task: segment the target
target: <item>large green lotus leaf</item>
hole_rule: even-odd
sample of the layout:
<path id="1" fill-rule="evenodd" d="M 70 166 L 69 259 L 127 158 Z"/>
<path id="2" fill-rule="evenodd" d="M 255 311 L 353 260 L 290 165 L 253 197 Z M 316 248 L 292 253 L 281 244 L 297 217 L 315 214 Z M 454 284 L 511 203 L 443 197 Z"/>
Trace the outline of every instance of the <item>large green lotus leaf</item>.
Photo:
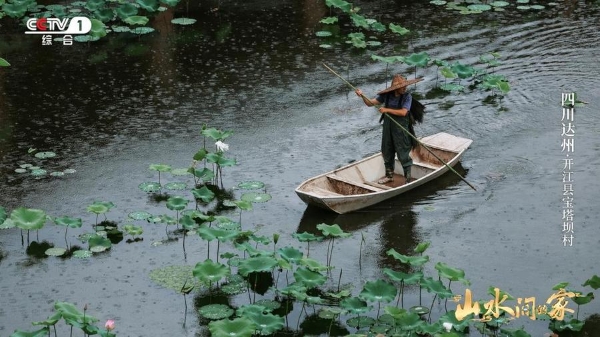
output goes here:
<path id="1" fill-rule="evenodd" d="M 142 8 L 150 12 L 153 12 L 157 10 L 159 6 L 159 4 L 157 0 L 136 0 L 136 3 Z"/>
<path id="2" fill-rule="evenodd" d="M 404 273 L 399 271 L 395 271 L 388 268 L 384 268 L 383 272 L 388 276 L 389 276 L 392 281 L 398 282 L 402 282 L 407 285 L 414 284 L 418 283 L 422 278 L 423 277 L 423 273 L 419 271 L 420 272 L 410 273 Z"/>
<path id="3" fill-rule="evenodd" d="M 91 29 L 89 33 L 91 36 L 98 37 L 103 37 L 107 35 L 106 27 L 102 21 L 93 18 L 91 21 L 92 24 Z"/>
<path id="4" fill-rule="evenodd" d="M 375 325 L 376 321 L 376 320 L 370 317 L 365 316 L 361 316 L 359 317 L 355 317 L 351 318 L 346 321 L 347 325 L 354 328 L 360 328 L 369 327 Z"/>
<path id="5" fill-rule="evenodd" d="M 205 148 L 201 148 L 195 155 L 194 153 L 193 160 L 197 161 L 201 161 L 205 159 L 208 152 Z"/>
<path id="6" fill-rule="evenodd" d="M 203 317 L 207 319 L 214 320 L 221 320 L 229 317 L 234 314 L 234 310 L 228 306 L 223 304 L 211 304 L 200 307 L 199 314 Z"/>
<path id="7" fill-rule="evenodd" d="M 29 7 L 25 4 L 9 3 L 5 3 L 2 7 L 2 11 L 7 15 L 12 18 L 18 18 L 16 19 L 23 17 L 27 11 L 27 7 Z"/>
<path id="8" fill-rule="evenodd" d="M 500 289 L 498 289 L 498 298 L 502 299 L 503 298 L 506 296 L 506 300 L 512 301 L 517 299 L 514 298 L 514 297 L 507 292 L 504 291 Z M 488 289 L 488 295 L 495 297 L 496 295 L 496 290 L 497 288 L 493 286 L 490 286 Z"/>
<path id="9" fill-rule="evenodd" d="M 318 22 L 325 24 L 333 24 L 338 22 L 338 18 L 336 17 L 327 17 L 322 19 Z"/>
<path id="10" fill-rule="evenodd" d="M 325 4 L 329 7 L 333 7 L 338 8 L 347 13 L 351 12 L 353 5 L 350 3 L 344 0 L 326 0 Z"/>
<path id="11" fill-rule="evenodd" d="M 198 228 L 199 226 L 196 222 L 192 216 L 188 215 L 183 215 L 179 220 L 179 222 L 185 230 L 194 230 Z"/>
<path id="12" fill-rule="evenodd" d="M 4 221 L 5 222 L 0 223 L 0 229 L 10 229 L 16 227 L 15 223 L 9 218 Z"/>
<path id="13" fill-rule="evenodd" d="M 298 241 L 302 242 L 321 241 L 325 238 L 322 236 L 317 236 L 311 233 L 305 232 L 302 233 L 294 233 L 293 232 L 292 237 L 296 238 Z"/>
<path id="14" fill-rule="evenodd" d="M 281 307 L 281 303 L 277 301 L 268 299 L 261 299 L 263 300 L 259 300 L 254 303 L 255 305 L 265 307 L 264 312 L 271 312 L 280 308 Z"/>
<path id="15" fill-rule="evenodd" d="M 345 232 L 336 224 L 332 225 L 328 225 L 324 223 L 321 223 L 316 226 L 317 229 L 321 230 L 324 236 L 340 237 L 343 238 L 349 237 L 353 234 Z"/>
<path id="16" fill-rule="evenodd" d="M 155 283 L 165 288 L 171 289 L 177 292 L 179 292 L 185 287 L 191 286 L 199 288 L 205 285 L 198 279 L 193 276 L 193 267 L 185 265 L 182 266 L 178 265 L 172 265 L 166 267 L 154 269 L 149 274 L 150 279 Z"/>
<path id="17" fill-rule="evenodd" d="M 215 128 L 207 128 L 209 129 L 204 129 L 201 131 L 201 135 L 209 137 L 216 141 L 221 141 L 227 138 L 234 133 L 231 131 L 222 131 Z"/>
<path id="18" fill-rule="evenodd" d="M 193 270 L 193 275 L 201 281 L 206 283 L 213 282 L 211 283 L 219 282 L 222 278 L 227 277 L 230 273 L 229 268 L 223 264 L 213 262 L 212 260 L 208 259 L 201 263 L 196 264 Z"/>
<path id="19" fill-rule="evenodd" d="M 399 35 L 404 35 L 410 32 L 411 31 L 407 29 L 399 25 L 398 25 L 391 23 L 389 25 L 390 30 L 395 33 Z"/>
<path id="20" fill-rule="evenodd" d="M 572 319 L 568 321 L 566 320 L 554 320 L 549 324 L 549 328 L 554 331 L 560 331 L 558 332 L 565 331 L 580 331 L 583 327 L 585 322 L 577 320 L 578 319 Z"/>
<path id="21" fill-rule="evenodd" d="M 90 237 L 88 241 L 89 246 L 91 251 L 94 251 L 93 248 L 98 247 L 104 248 L 105 250 L 111 248 L 112 244 L 110 240 L 102 236 L 98 235 L 93 235 L 95 236 Z M 97 251 L 100 248 L 96 248 Z"/>
<path id="22" fill-rule="evenodd" d="M 487 11 L 492 9 L 492 6 L 487 4 L 472 4 L 468 6 L 467 7 L 467 8 L 473 11 Z"/>
<path id="23" fill-rule="evenodd" d="M 383 302 L 382 301 L 388 302 L 392 301 L 396 296 L 397 292 L 397 288 L 393 285 L 389 283 L 382 280 L 377 280 L 375 281 L 369 281 L 364 285 L 363 289 L 359 295 L 359 297 L 369 301 Z"/>
<path id="24" fill-rule="evenodd" d="M 193 24 L 198 20 L 191 18 L 174 18 L 176 19 L 172 19 L 171 21 L 173 24 L 182 25 L 189 25 Z"/>
<path id="25" fill-rule="evenodd" d="M 312 288 L 323 285 L 327 281 L 327 277 L 323 275 L 318 272 L 312 271 L 306 268 L 297 268 L 295 272 L 294 271 L 294 276 L 297 282 L 304 284 L 307 288 Z"/>
<path id="26" fill-rule="evenodd" d="M 255 272 L 269 272 L 277 265 L 277 261 L 275 258 L 267 256 L 260 256 L 256 257 L 252 257 L 241 261 L 238 267 L 238 271 L 241 275 L 246 276 L 250 273 Z"/>
<path id="27" fill-rule="evenodd" d="M 203 239 L 209 241 L 216 239 L 220 241 L 220 242 L 224 242 L 232 240 L 236 238 L 239 234 L 239 232 L 234 230 L 227 230 L 219 228 L 208 227 L 205 225 L 201 225 L 197 231 L 199 236 Z"/>
<path id="28" fill-rule="evenodd" d="M 254 189 L 259 189 L 264 188 L 265 184 L 263 182 L 257 181 L 245 181 L 240 183 L 239 182 L 238 187 L 241 189 L 251 190 Z"/>
<path id="29" fill-rule="evenodd" d="M 38 330 L 30 332 L 27 331 L 17 330 L 10 335 L 9 337 L 44 337 L 48 336 L 50 332 L 50 328 L 47 326 Z M 6 7 L 7 3 L 3 6 Z"/>
<path id="30" fill-rule="evenodd" d="M 355 13 L 351 13 L 353 14 L 350 14 L 350 18 L 352 19 L 353 25 L 359 28 L 368 29 L 369 29 L 369 24 L 364 16 Z"/>
<path id="31" fill-rule="evenodd" d="M 252 202 L 248 200 L 236 200 L 238 201 L 234 201 L 234 204 L 241 210 L 245 211 L 249 211 L 253 209 Z M 264 200 L 265 197 L 261 197 L 261 200 Z"/>
<path id="32" fill-rule="evenodd" d="M 438 270 L 439 276 L 445 278 L 449 279 L 451 281 L 459 281 L 466 285 L 469 285 L 469 282 L 464 278 L 465 274 L 464 270 L 459 269 L 450 267 L 442 262 L 438 262 L 435 266 L 435 269 Z"/>
<path id="33" fill-rule="evenodd" d="M 143 234 L 143 228 L 140 226 L 138 226 L 130 224 L 127 224 L 123 226 L 123 228 L 124 232 L 128 234 L 133 236 L 137 236 Z"/>
<path id="34" fill-rule="evenodd" d="M 489 4 L 490 5 L 496 7 L 504 7 L 509 5 L 511 3 L 504 1 L 494 1 Z"/>
<path id="35" fill-rule="evenodd" d="M 248 255 L 252 257 L 263 256 L 272 257 L 273 255 L 273 251 L 260 250 L 255 248 L 250 242 L 245 242 L 241 243 L 235 243 L 236 248 L 242 251 L 245 251 Z"/>
<path id="36" fill-rule="evenodd" d="M 435 280 L 431 277 L 427 277 L 422 279 L 421 283 L 421 287 L 427 289 L 428 292 L 432 292 L 436 294 L 441 298 L 449 298 L 453 296 L 452 292 L 447 288 L 446 288 L 440 280 Z"/>
<path id="37" fill-rule="evenodd" d="M 460 332 L 464 331 L 469 328 L 472 319 L 473 319 L 474 315 L 470 314 L 465 317 L 459 321 L 456 317 L 456 310 L 451 310 L 445 314 L 440 317 L 438 321 L 442 323 L 450 323 L 453 325 L 453 329 Z"/>
<path id="38" fill-rule="evenodd" d="M 150 33 L 155 31 L 155 29 L 151 27 L 141 26 L 143 27 L 137 27 L 130 31 L 135 34 L 142 35 Z"/>
<path id="39" fill-rule="evenodd" d="M 45 212 L 41 210 L 37 209 L 32 209 L 21 207 L 12 211 L 10 218 L 16 227 L 25 230 L 37 230 L 42 229 L 47 219 L 47 216 Z"/>
<path id="40" fill-rule="evenodd" d="M 106 7 L 106 4 L 104 0 L 87 0 L 84 7 L 91 11 L 95 11 Z"/>
<path id="41" fill-rule="evenodd" d="M 600 288 L 600 277 L 596 276 L 598 275 L 593 275 L 590 279 L 586 280 L 582 285 L 583 286 L 589 286 L 596 290 Z"/>
<path id="42" fill-rule="evenodd" d="M 57 312 L 45 320 L 44 321 L 40 321 L 32 322 L 32 325 L 38 325 L 51 326 L 56 324 L 61 318 L 62 320 L 62 316 L 60 312 Z"/>
<path id="43" fill-rule="evenodd" d="M 197 199 L 202 200 L 202 201 L 207 203 L 212 201 L 216 197 L 215 193 L 205 186 L 203 186 L 199 189 L 193 189 L 192 191 L 192 195 L 193 193 L 195 199 Z"/>
<path id="44" fill-rule="evenodd" d="M 221 320 L 208 323 L 211 336 L 216 337 L 250 337 L 254 334 L 255 330 L 255 326 L 253 322 L 246 318 L 237 318 L 233 320 Z"/>
<path id="45" fill-rule="evenodd" d="M 200 169 L 190 168 L 189 171 L 191 173 L 197 178 L 198 178 L 204 181 L 209 181 L 215 178 L 215 172 L 210 169 L 206 168 Z"/>
<path id="46" fill-rule="evenodd" d="M 287 246 L 289 247 L 285 247 L 278 249 L 278 251 L 279 255 L 288 262 L 297 263 L 303 258 L 303 253 L 300 251 L 292 247 Z"/>
<path id="47" fill-rule="evenodd" d="M 56 302 L 54 306 L 55 310 L 61 313 L 62 316 L 66 319 L 73 320 L 77 320 L 81 319 L 83 322 L 83 318 L 84 314 L 73 304 L 68 302 Z"/>
<path id="48" fill-rule="evenodd" d="M 590 292 L 585 296 L 584 296 L 579 293 L 576 294 L 579 296 L 572 298 L 573 302 L 574 302 L 579 305 L 583 305 L 588 303 L 592 301 L 595 298 L 593 293 L 591 292 Z"/>
<path id="49" fill-rule="evenodd" d="M 307 268 L 312 271 L 318 272 L 320 271 L 324 271 L 332 268 L 333 267 L 329 267 L 322 264 L 318 261 L 314 259 L 305 257 L 300 260 L 299 264 Z"/>
<path id="50" fill-rule="evenodd" d="M 448 83 L 440 86 L 440 89 L 451 92 L 457 92 L 462 91 L 464 90 L 464 86 L 457 84 L 452 83 Z"/>
<path id="51" fill-rule="evenodd" d="M 138 13 L 138 9 L 133 5 L 129 3 L 125 3 L 125 4 L 120 5 L 115 11 L 118 16 L 123 20 L 124 20 L 129 17 L 134 16 Z"/>
<path id="52" fill-rule="evenodd" d="M 248 318 L 255 324 L 258 331 L 261 335 L 271 335 L 284 327 L 285 321 L 284 317 L 271 314 L 255 313 L 250 313 L 244 316 Z"/>
<path id="53" fill-rule="evenodd" d="M 62 217 L 58 217 L 53 219 L 53 220 L 56 225 L 63 226 L 71 228 L 78 228 L 82 227 L 82 219 L 78 218 L 73 218 L 66 216 Z"/>
<path id="54" fill-rule="evenodd" d="M 402 330 L 409 331 L 414 331 L 425 325 L 425 321 L 424 321 L 420 318 L 418 314 L 412 313 L 405 313 L 405 314 L 396 319 L 397 324 L 399 325 Z"/>
<path id="55" fill-rule="evenodd" d="M 225 158 L 222 153 L 208 153 L 206 156 L 207 161 L 210 163 L 215 163 L 220 166 L 223 167 L 234 166 L 236 163 L 235 159 L 233 159 Z"/>
<path id="56" fill-rule="evenodd" d="M 473 67 L 456 62 L 451 66 L 451 70 L 458 75 L 459 78 L 464 79 L 468 78 L 474 75 L 475 71 Z"/>
<path id="57" fill-rule="evenodd" d="M 425 52 L 420 52 L 422 53 L 414 53 L 405 58 L 405 63 L 408 65 L 422 67 L 426 67 L 430 59 L 429 55 Z"/>
<path id="58" fill-rule="evenodd" d="M 145 220 L 151 217 L 152 215 L 149 213 L 145 211 L 135 211 L 128 214 L 128 217 L 135 220 Z"/>
<path id="59" fill-rule="evenodd" d="M 241 224 L 230 219 L 226 219 L 222 218 L 217 221 L 216 227 L 223 230 L 232 231 L 237 231 L 237 232 L 241 231 Z"/>
<path id="60" fill-rule="evenodd" d="M 400 261 L 400 262 L 408 264 L 413 267 L 419 267 L 429 261 L 429 256 L 407 256 L 399 253 L 392 248 L 386 252 L 388 256 L 389 255 L 393 256 L 395 259 Z"/>
<path id="61" fill-rule="evenodd" d="M 77 250 L 72 253 L 72 254 L 73 257 L 78 258 L 82 258 L 80 259 L 87 258 L 93 256 L 92 252 L 88 250 Z"/>
<path id="62" fill-rule="evenodd" d="M 171 196 L 167 201 L 166 205 L 168 209 L 178 211 L 184 210 L 187 205 L 190 201 L 180 196 Z"/>
<path id="63" fill-rule="evenodd" d="M 102 214 L 107 212 L 110 210 L 105 205 L 99 204 L 92 204 L 87 206 L 87 211 L 93 213 L 98 214 Z"/>
<path id="64" fill-rule="evenodd" d="M 349 313 L 358 315 L 369 312 L 372 308 L 371 306 L 368 306 L 367 302 L 366 302 L 361 299 L 357 297 L 351 297 L 345 299 L 340 302 L 340 307 L 341 307 L 349 312 Z"/>
<path id="65" fill-rule="evenodd" d="M 171 182 L 164 185 L 164 188 L 170 190 L 184 190 L 187 188 L 187 184 L 184 182 Z M 142 28 L 144 27 L 140 27 L 138 28 Z M 136 29 L 137 31 L 137 28 Z"/>
<path id="66" fill-rule="evenodd" d="M 451 69 L 446 66 L 444 66 L 444 67 L 440 69 L 441 74 L 446 78 L 452 79 L 457 77 L 458 75 L 451 70 Z"/>
<path id="67" fill-rule="evenodd" d="M 239 307 L 236 311 L 236 316 L 240 317 L 244 317 L 248 318 L 249 315 L 256 314 L 262 314 L 267 312 L 267 308 L 265 306 L 261 305 L 254 303 L 256 304 L 245 304 Z"/>

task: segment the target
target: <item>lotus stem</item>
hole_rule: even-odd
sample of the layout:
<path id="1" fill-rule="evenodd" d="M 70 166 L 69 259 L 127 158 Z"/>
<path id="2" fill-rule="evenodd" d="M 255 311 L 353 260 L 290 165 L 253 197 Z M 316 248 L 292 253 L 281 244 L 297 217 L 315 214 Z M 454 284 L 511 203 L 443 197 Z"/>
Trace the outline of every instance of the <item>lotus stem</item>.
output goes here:
<path id="1" fill-rule="evenodd" d="M 184 260 L 187 260 L 187 258 L 185 246 L 185 239 L 187 235 L 186 234 L 187 232 L 184 228 L 183 240 L 183 244 Z M 185 327 L 185 322 L 184 325 Z"/>
<path id="2" fill-rule="evenodd" d="M 432 303 L 430 307 L 428 318 L 429 321 L 431 317 L 431 313 L 432 311 L 433 305 L 437 296 L 437 292 L 434 296 Z"/>
<path id="3" fill-rule="evenodd" d="M 328 332 L 328 336 L 331 336 L 331 331 L 333 323 L 333 319 L 334 320 L 332 317 L 330 324 Z"/>
<path id="4" fill-rule="evenodd" d="M 298 318 L 297 326 L 296 330 L 300 329 L 299 328 L 300 320 L 302 316 L 303 310 L 304 312 L 305 304 L 307 302 L 303 301 L 303 304 L 301 308 L 301 311 Z"/>
<path id="5" fill-rule="evenodd" d="M 378 319 L 379 319 L 380 311 L 381 302 L 378 302 L 377 318 Z"/>
<path id="6" fill-rule="evenodd" d="M 183 294 L 184 298 L 184 303 L 185 307 L 184 316 L 183 328 L 185 328 L 187 316 L 187 304 L 186 295 L 185 293 Z"/>
<path id="7" fill-rule="evenodd" d="M 65 229 L 65 243 L 68 250 L 69 248 L 69 246 L 67 240 L 67 235 L 68 225 Z"/>
<path id="8" fill-rule="evenodd" d="M 338 282 L 337 292 L 339 293 L 340 291 L 340 286 L 341 280 L 343 269 L 340 269 L 340 272 Z"/>

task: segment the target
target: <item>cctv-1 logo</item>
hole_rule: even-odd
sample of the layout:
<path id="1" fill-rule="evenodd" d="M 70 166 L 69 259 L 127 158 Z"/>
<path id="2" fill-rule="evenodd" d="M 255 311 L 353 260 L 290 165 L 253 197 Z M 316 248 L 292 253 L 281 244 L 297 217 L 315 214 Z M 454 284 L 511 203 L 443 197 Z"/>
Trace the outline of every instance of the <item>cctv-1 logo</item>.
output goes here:
<path id="1" fill-rule="evenodd" d="M 86 34 L 91 30 L 92 24 L 90 19 L 86 17 L 74 17 L 72 18 L 65 18 L 61 19 L 57 18 L 42 18 L 38 19 L 34 18 L 27 20 L 26 25 L 29 31 L 26 31 L 25 34 Z"/>

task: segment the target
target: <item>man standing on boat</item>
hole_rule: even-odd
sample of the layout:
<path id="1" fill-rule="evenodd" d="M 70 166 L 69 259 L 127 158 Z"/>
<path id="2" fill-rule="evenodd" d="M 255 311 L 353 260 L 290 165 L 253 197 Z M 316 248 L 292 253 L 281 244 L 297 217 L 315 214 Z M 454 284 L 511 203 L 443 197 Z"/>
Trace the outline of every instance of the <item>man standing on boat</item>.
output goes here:
<path id="1" fill-rule="evenodd" d="M 412 102 L 412 97 L 410 93 L 406 92 L 406 88 L 411 84 L 419 82 L 423 78 L 417 78 L 412 80 L 408 80 L 399 74 L 395 74 L 393 78 L 391 86 L 379 92 L 377 97 L 372 99 L 367 98 L 363 93 L 361 89 L 356 89 L 356 94 L 361 97 L 367 106 L 382 105 L 378 110 L 382 114 L 386 114 L 400 124 L 407 130 L 411 129 L 410 111 Z M 395 153 L 402 165 L 407 184 L 411 177 L 411 167 L 413 163 L 412 159 L 409 154 L 412 148 L 416 143 L 413 138 L 400 128 L 395 125 L 388 117 L 383 119 L 383 127 L 381 149 L 385 167 L 385 177 L 379 180 L 378 183 L 383 184 L 389 183 L 393 181 L 393 177 L 395 158 Z"/>

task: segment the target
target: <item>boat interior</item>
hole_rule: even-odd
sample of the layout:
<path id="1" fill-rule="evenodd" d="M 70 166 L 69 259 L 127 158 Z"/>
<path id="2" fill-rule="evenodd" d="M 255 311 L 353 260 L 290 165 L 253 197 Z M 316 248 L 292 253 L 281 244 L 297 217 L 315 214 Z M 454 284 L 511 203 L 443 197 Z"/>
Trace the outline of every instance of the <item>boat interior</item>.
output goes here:
<path id="1" fill-rule="evenodd" d="M 306 192 L 311 192 L 323 196 L 339 196 L 374 193 L 398 187 L 407 184 L 401 164 L 396 158 L 394 177 L 392 182 L 380 185 L 377 181 L 381 179 L 385 174 L 384 164 L 381 155 L 375 155 L 352 164 L 343 167 L 318 177 L 306 183 L 302 189 Z M 413 165 L 411 169 L 411 182 L 418 180 L 440 168 L 445 165 L 437 159 L 422 146 L 417 146 L 410 154 L 413 161 Z M 458 153 L 428 146 L 437 156 L 445 162 L 451 161 Z"/>

